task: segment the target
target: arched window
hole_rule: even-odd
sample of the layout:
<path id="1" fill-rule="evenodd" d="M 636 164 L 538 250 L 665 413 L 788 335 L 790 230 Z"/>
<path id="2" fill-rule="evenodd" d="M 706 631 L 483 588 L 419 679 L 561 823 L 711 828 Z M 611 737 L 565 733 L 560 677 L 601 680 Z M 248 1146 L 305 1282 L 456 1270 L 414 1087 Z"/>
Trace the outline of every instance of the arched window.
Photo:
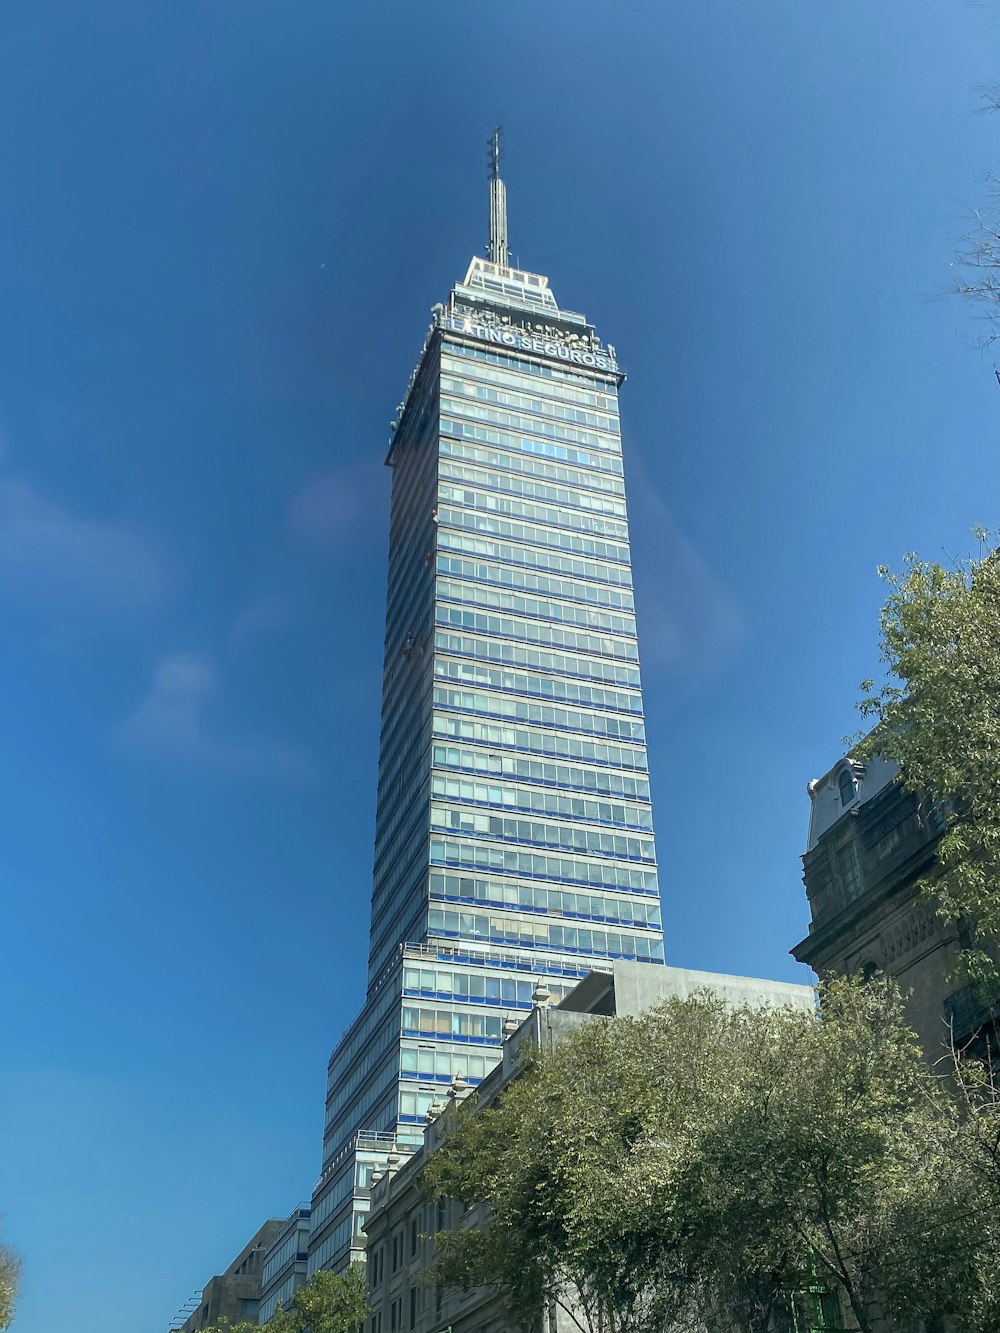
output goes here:
<path id="1" fill-rule="evenodd" d="M 849 770 L 845 769 L 841 772 L 839 779 L 839 789 L 842 806 L 846 806 L 852 802 L 855 796 L 855 788 L 853 776 Z"/>

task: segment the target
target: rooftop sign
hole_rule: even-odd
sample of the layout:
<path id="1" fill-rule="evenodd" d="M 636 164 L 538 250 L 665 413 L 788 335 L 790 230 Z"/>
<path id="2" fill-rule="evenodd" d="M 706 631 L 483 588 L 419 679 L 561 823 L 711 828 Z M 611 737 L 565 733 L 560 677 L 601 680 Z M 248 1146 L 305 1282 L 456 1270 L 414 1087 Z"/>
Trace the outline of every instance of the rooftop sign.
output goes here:
<path id="1" fill-rule="evenodd" d="M 479 324 L 466 317 L 456 316 L 446 316 L 441 319 L 441 326 L 448 331 L 459 333 L 482 341 L 519 351 L 532 352 L 572 364 L 617 374 L 618 370 L 615 360 L 607 355 L 573 347 L 561 342 L 553 341 L 510 326 L 491 326 Z"/>

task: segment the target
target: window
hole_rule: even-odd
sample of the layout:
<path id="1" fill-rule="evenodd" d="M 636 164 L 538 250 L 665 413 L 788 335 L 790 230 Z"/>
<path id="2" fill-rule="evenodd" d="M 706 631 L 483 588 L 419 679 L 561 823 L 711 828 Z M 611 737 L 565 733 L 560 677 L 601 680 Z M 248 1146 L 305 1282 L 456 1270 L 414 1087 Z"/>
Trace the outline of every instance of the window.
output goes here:
<path id="1" fill-rule="evenodd" d="M 864 886 L 856 841 L 851 838 L 836 848 L 836 859 L 837 869 L 843 891 L 848 902 L 853 901 L 863 892 Z"/>
<path id="2" fill-rule="evenodd" d="M 416 1325 L 417 1299 L 417 1289 L 415 1286 L 410 1288 L 409 1295 L 409 1327 L 412 1331 Z"/>
<path id="3" fill-rule="evenodd" d="M 410 1257 L 416 1256 L 418 1247 L 418 1224 L 415 1217 L 411 1222 L 410 1247 Z M 411 1320 L 411 1328 L 413 1325 L 412 1318 Z"/>
<path id="4" fill-rule="evenodd" d="M 841 772 L 839 779 L 839 788 L 841 803 L 845 807 L 854 800 L 856 793 L 853 774 L 846 769 Z"/>

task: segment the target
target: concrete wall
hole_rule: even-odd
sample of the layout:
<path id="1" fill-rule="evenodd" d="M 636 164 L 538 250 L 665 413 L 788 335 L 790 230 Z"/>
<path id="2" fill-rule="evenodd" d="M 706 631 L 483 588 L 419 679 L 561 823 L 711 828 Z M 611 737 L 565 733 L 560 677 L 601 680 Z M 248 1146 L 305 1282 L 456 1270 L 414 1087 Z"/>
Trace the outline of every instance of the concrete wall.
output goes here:
<path id="1" fill-rule="evenodd" d="M 669 966 L 657 967 L 646 964 L 618 960 L 614 964 L 615 1012 L 618 1016 L 636 1016 L 670 998 L 684 999 L 705 992 L 721 997 L 733 1007 L 748 1006 L 788 1007 L 807 1012 L 816 1008 L 812 985 L 781 982 Z"/>

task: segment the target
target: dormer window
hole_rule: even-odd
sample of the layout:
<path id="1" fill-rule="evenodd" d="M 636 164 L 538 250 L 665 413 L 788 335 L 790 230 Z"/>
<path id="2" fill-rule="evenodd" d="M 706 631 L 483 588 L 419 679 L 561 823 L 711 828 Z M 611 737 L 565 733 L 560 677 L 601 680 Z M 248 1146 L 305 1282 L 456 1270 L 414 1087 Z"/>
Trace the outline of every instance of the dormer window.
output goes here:
<path id="1" fill-rule="evenodd" d="M 853 774 L 849 770 L 845 769 L 841 772 L 839 779 L 839 788 L 841 803 L 844 808 L 851 803 L 855 798 L 856 792 Z"/>

